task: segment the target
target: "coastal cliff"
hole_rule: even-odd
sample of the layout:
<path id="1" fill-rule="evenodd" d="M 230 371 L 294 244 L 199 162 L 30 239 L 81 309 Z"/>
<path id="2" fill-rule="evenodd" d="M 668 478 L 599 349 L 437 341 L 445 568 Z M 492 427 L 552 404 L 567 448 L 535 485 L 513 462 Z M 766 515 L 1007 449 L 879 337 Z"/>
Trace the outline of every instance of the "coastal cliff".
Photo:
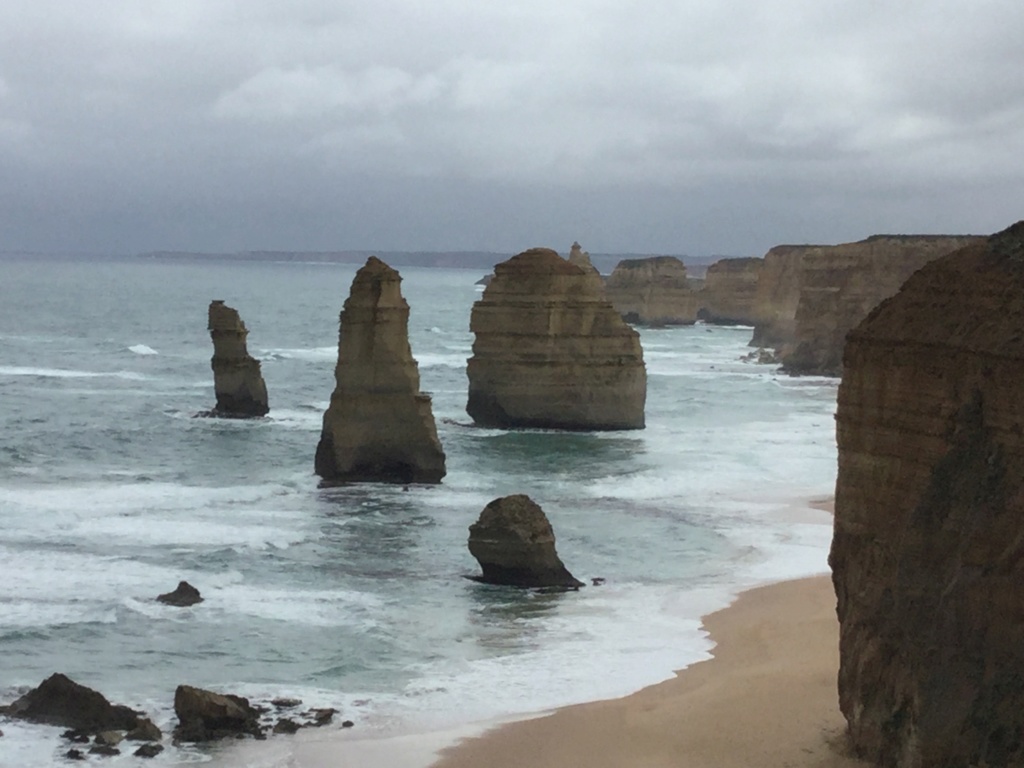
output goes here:
<path id="1" fill-rule="evenodd" d="M 795 318 L 800 296 L 800 270 L 803 257 L 806 252 L 826 246 L 804 245 L 779 245 L 770 249 L 764 257 L 755 295 L 753 311 L 755 326 L 751 346 L 781 348 L 795 337 Z"/>
<path id="2" fill-rule="evenodd" d="M 606 298 L 598 281 L 548 248 L 534 248 L 495 266 L 495 277 L 472 308 L 470 327 L 474 334 L 473 355 L 468 362 L 469 393 L 467 411 L 477 424 L 496 427 L 529 427 L 586 430 L 642 429 L 646 396 L 646 372 L 638 334 L 624 322 Z"/>
<path id="3" fill-rule="evenodd" d="M 248 331 L 236 310 L 225 305 L 222 300 L 213 300 L 208 308 L 208 327 L 214 348 L 211 364 L 214 375 L 216 403 L 213 409 L 200 415 L 227 418 L 248 418 L 261 417 L 269 413 L 268 396 L 259 361 L 249 355 L 246 342 Z"/>
<path id="4" fill-rule="evenodd" d="M 759 278 L 764 262 L 762 258 L 727 258 L 709 265 L 702 290 L 697 295 L 699 303 L 698 318 L 714 324 L 735 325 L 753 325 L 757 322 L 756 306 Z"/>
<path id="5" fill-rule="evenodd" d="M 340 317 L 339 350 L 335 375 L 337 384 L 324 417 L 321 438 L 316 451 L 315 472 L 327 481 L 364 481 L 437 483 L 445 476 L 445 456 L 437 435 L 429 396 L 419 391 L 419 372 L 408 342 L 409 306 L 401 294 L 399 273 L 375 257 L 370 257 L 355 277 Z"/>
<path id="6" fill-rule="evenodd" d="M 656 326 L 693 324 L 697 318 L 698 302 L 697 295 L 687 279 L 686 267 L 681 260 L 671 255 L 638 259 L 628 259 L 620 261 L 605 283 L 606 294 L 617 312 L 628 322 L 643 325 Z"/>
<path id="7" fill-rule="evenodd" d="M 836 420 L 839 454 L 834 537 L 830 556 L 840 623 L 839 701 L 857 754 L 882 766 L 1018 766 L 1024 764 L 1024 564 L 1024 400 L 1020 395 L 1024 372 L 1024 221 L 923 267 L 851 332 L 845 351 Z"/>

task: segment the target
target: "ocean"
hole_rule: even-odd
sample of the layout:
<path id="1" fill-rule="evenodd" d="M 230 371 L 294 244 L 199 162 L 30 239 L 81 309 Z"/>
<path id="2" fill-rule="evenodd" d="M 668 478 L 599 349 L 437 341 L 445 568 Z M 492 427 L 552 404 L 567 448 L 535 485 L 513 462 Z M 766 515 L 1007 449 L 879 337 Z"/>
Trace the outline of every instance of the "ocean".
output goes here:
<path id="1" fill-rule="evenodd" d="M 437 486 L 356 485 L 321 490 L 312 469 L 321 420 L 334 384 L 338 315 L 356 269 L 351 265 L 0 258 L 0 703 L 7 703 L 55 671 L 148 713 L 166 733 L 173 725 L 173 690 L 181 682 L 262 699 L 297 696 L 308 706 L 331 706 L 356 724 L 351 737 L 401 735 L 627 694 L 707 656 L 710 647 L 699 618 L 755 584 L 825 572 L 831 520 L 805 503 L 832 494 L 837 464 L 834 437 L 835 379 L 783 377 L 774 367 L 744 362 L 750 328 L 703 326 L 640 330 L 648 374 L 647 429 L 609 434 L 475 429 L 465 414 L 470 308 L 480 294 L 478 270 L 399 268 L 411 310 L 410 341 L 447 456 L 447 477 Z M 465 578 L 478 570 L 466 547 L 468 528 L 489 500 L 525 492 L 542 506 L 554 526 L 560 557 L 579 579 L 606 579 L 577 592 L 546 594 L 482 585 Z M 238 309 L 249 330 L 249 352 L 261 360 L 272 410 L 266 419 L 243 421 L 192 418 L 214 404 L 206 312 L 212 298 Z M 49 766 L 67 750 L 57 728 L 1 721 L 0 766 Z M 229 745 L 168 748 L 155 764 L 218 762 Z M 206 601 L 186 610 L 153 602 L 183 579 L 198 587 Z"/>

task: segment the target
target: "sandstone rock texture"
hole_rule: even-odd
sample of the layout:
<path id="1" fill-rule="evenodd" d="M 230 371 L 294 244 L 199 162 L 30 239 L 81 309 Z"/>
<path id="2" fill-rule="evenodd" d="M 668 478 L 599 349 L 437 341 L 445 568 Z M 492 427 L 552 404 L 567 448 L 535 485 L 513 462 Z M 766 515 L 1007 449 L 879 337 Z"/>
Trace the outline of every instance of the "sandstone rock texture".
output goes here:
<path id="1" fill-rule="evenodd" d="M 139 721 L 139 714 L 125 706 L 112 704 L 99 692 L 79 684 L 62 674 L 56 672 L 39 685 L 0 711 L 9 717 L 75 729 L 87 733 L 96 733 L 107 730 L 129 730 L 135 728 Z"/>
<path id="2" fill-rule="evenodd" d="M 791 342 L 782 346 L 781 354 L 783 369 L 788 373 L 838 376 L 841 370 L 843 349 L 847 333 L 884 299 L 894 294 L 911 274 L 929 262 L 977 240 L 973 236 L 877 235 L 858 242 L 805 250 L 800 263 L 800 292 L 794 320 L 794 332 Z"/>
<path id="3" fill-rule="evenodd" d="M 840 623 L 839 699 L 857 753 L 882 767 L 1024 766 L 1024 492 L 1024 221 L 929 264 L 911 276 L 895 296 L 879 305 L 848 337 L 838 401 L 837 430 L 839 457 L 831 563 Z"/>
<path id="4" fill-rule="evenodd" d="M 340 316 L 339 352 L 335 375 L 337 384 L 324 417 L 321 438 L 316 451 L 315 470 L 324 480 L 334 482 L 367 481 L 409 483 L 438 483 L 445 474 L 445 455 L 438 438 L 429 395 L 420 392 L 418 365 L 412 356 L 408 338 L 409 305 L 401 294 L 399 273 L 374 256 L 357 272 Z"/>
<path id="5" fill-rule="evenodd" d="M 222 300 L 213 300 L 208 309 L 208 326 L 214 346 L 214 352 L 211 363 L 214 374 L 216 406 L 204 415 L 228 418 L 251 418 L 264 416 L 269 412 L 267 390 L 260 369 L 260 363 L 248 354 L 246 343 L 248 332 L 237 311 L 225 305 Z"/>
<path id="6" fill-rule="evenodd" d="M 651 326 L 686 325 L 696 323 L 699 306 L 697 294 L 688 280 L 685 265 L 678 258 L 671 256 L 660 256 L 640 259 L 628 259 L 620 261 L 606 281 L 605 288 L 608 299 L 623 318 L 630 323 Z"/>
<path id="7" fill-rule="evenodd" d="M 755 325 L 751 346 L 780 348 L 792 342 L 795 335 L 795 319 L 800 297 L 800 272 L 803 256 L 809 251 L 828 246 L 798 245 L 780 245 L 770 249 L 763 258 L 763 264 L 759 275 L 753 310 Z"/>
<path id="8" fill-rule="evenodd" d="M 627 325 L 605 297 L 601 286 L 577 266 L 563 259 L 552 249 L 539 248 L 526 251 L 495 266 L 495 278 L 472 308 L 470 326 L 475 335 L 473 355 L 468 362 L 469 393 L 467 412 L 480 426 L 600 430 L 634 429 L 643 428 L 646 393 L 646 372 L 638 333 Z"/>
<path id="9" fill-rule="evenodd" d="M 176 740 L 188 742 L 199 742 L 248 734 L 257 737 L 263 736 L 259 723 L 259 711 L 252 707 L 244 697 L 218 693 L 186 685 L 179 685 L 175 692 L 174 707 L 179 723 L 173 732 Z"/>
<path id="10" fill-rule="evenodd" d="M 583 585 L 565 567 L 556 552 L 554 532 L 543 510 L 526 495 L 520 494 L 495 499 L 486 506 L 477 522 L 470 526 L 469 551 L 480 563 L 483 573 L 479 580 L 488 583 L 532 588 L 541 587 L 556 587 L 575 588 Z"/>
<path id="11" fill-rule="evenodd" d="M 697 317 L 710 323 L 730 325 L 755 325 L 757 319 L 756 306 L 759 278 L 764 262 L 762 258 L 728 258 L 716 262 L 708 267 L 703 288 L 698 295 L 699 307 Z"/>

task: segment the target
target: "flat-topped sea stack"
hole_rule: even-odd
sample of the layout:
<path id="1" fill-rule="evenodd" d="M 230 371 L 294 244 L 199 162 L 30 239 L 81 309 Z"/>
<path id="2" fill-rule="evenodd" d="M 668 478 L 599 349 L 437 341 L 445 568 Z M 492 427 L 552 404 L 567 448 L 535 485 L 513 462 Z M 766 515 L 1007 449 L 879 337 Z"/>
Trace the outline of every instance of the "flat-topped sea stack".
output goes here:
<path id="1" fill-rule="evenodd" d="M 840 623 L 839 697 L 856 753 L 879 766 L 1024 766 L 1024 504 L 1024 221 L 1007 230 L 925 265 L 848 335 L 838 399 L 837 430 L 839 457 L 831 563 Z"/>
<path id="2" fill-rule="evenodd" d="M 658 256 L 649 258 L 621 260 L 606 281 L 605 288 L 606 294 L 618 313 L 628 322 L 645 326 L 691 325 L 697 321 L 698 295 L 688 281 L 685 264 L 677 258 L 672 256 Z"/>
<path id="3" fill-rule="evenodd" d="M 261 373 L 260 363 L 248 354 L 246 340 L 248 332 L 237 311 L 225 305 L 222 300 L 213 300 L 208 309 L 208 325 L 214 348 L 211 364 L 214 374 L 216 402 L 214 408 L 202 415 L 227 418 L 252 418 L 265 416 L 269 411 L 267 389 Z"/>
<path id="4" fill-rule="evenodd" d="M 321 438 L 316 453 L 315 472 L 328 482 L 372 481 L 406 483 L 438 483 L 445 474 L 445 456 L 437 435 L 429 395 L 420 392 L 418 366 L 412 356 L 408 338 L 409 306 L 400 292 L 400 274 L 376 257 L 371 257 L 356 274 L 340 317 L 338 362 L 335 370 L 336 386 L 324 418 Z"/>
<path id="5" fill-rule="evenodd" d="M 699 308 L 697 317 L 712 324 L 737 325 L 754 325 L 756 321 L 756 303 L 759 279 L 764 260 L 760 258 L 726 258 L 718 261 L 708 267 L 703 288 L 698 294 Z"/>
<path id="6" fill-rule="evenodd" d="M 469 394 L 467 412 L 479 426 L 506 428 L 548 428 L 574 430 L 610 430 L 643 428 L 646 393 L 646 372 L 638 333 L 626 324 L 606 298 L 600 283 L 550 249 L 535 247 L 495 266 L 495 277 L 472 308 L 470 326 L 475 335 L 472 357 L 468 361 Z"/>
<path id="7" fill-rule="evenodd" d="M 542 509 L 526 495 L 518 494 L 493 500 L 483 510 L 477 522 L 470 526 L 469 550 L 481 565 L 482 575 L 478 580 L 487 583 L 529 588 L 548 587 L 576 588 L 583 585 L 566 568 L 557 554 L 553 529 Z"/>
<path id="8" fill-rule="evenodd" d="M 763 258 L 763 264 L 759 275 L 753 310 L 755 325 L 751 346 L 780 349 L 793 341 L 795 334 L 797 307 L 799 303 L 801 266 L 804 254 L 810 251 L 829 246 L 807 245 L 779 245 L 770 249 Z"/>
<path id="9" fill-rule="evenodd" d="M 979 239 L 971 236 L 921 235 L 875 235 L 862 241 L 804 251 L 800 266 L 800 293 L 794 320 L 794 333 L 791 342 L 783 345 L 781 352 L 783 368 L 787 373 L 838 376 L 841 370 L 843 348 L 847 333 L 884 299 L 894 294 L 908 277 L 927 263 Z"/>

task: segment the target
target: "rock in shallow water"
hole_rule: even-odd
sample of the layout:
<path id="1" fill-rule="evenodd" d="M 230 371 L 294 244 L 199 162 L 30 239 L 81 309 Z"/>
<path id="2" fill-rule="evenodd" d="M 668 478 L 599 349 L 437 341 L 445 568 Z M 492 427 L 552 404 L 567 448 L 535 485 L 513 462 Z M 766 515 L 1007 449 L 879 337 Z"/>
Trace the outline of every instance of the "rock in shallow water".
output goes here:
<path id="1" fill-rule="evenodd" d="M 159 602 L 178 607 L 187 607 L 204 601 L 198 589 L 193 586 L 186 581 L 181 581 L 173 592 L 161 594 L 156 598 Z"/>
<path id="2" fill-rule="evenodd" d="M 489 583 L 522 587 L 556 587 L 575 588 L 584 585 L 567 570 L 557 554 L 553 530 L 542 509 L 526 495 L 520 494 L 494 499 L 482 512 L 478 521 L 470 526 L 469 551 L 480 563 L 483 573 L 477 580 Z"/>
<path id="3" fill-rule="evenodd" d="M 126 706 L 112 704 L 99 692 L 76 683 L 63 674 L 57 673 L 42 682 L 38 687 L 30 691 L 5 708 L 2 713 L 10 717 L 69 728 L 88 733 L 94 733 L 104 730 L 129 730 L 138 724 L 138 714 Z"/>
<path id="4" fill-rule="evenodd" d="M 201 415 L 226 418 L 253 418 L 265 416 L 269 411 L 267 391 L 258 361 L 250 356 L 247 350 L 246 339 L 248 331 L 236 310 L 225 305 L 222 300 L 213 300 L 208 309 L 208 326 L 214 346 L 214 352 L 211 363 L 214 374 L 216 402 L 214 409 Z"/>
<path id="5" fill-rule="evenodd" d="M 173 734 L 176 740 L 188 742 L 199 742 L 243 735 L 263 736 L 258 720 L 260 714 L 245 698 L 229 694 L 222 694 L 186 685 L 179 685 L 175 691 L 174 706 L 179 723 Z"/>

